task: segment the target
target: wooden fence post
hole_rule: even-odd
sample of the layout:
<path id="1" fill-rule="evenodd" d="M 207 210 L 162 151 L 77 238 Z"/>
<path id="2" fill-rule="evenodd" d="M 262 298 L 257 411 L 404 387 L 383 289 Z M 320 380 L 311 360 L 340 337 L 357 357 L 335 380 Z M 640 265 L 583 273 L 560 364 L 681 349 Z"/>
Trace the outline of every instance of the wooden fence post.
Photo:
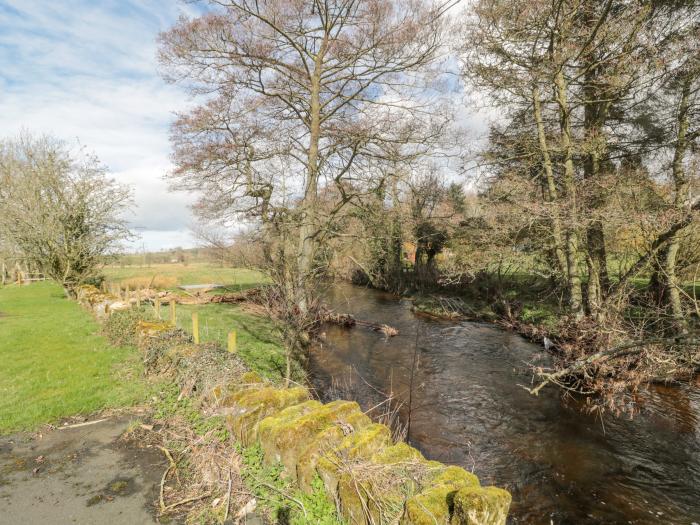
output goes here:
<path id="1" fill-rule="evenodd" d="M 155 298 L 154 303 L 155 314 L 157 319 L 160 320 L 161 318 L 160 306 L 161 306 L 159 298 Z"/>
<path id="2" fill-rule="evenodd" d="M 170 313 L 170 323 L 172 326 L 176 326 L 177 319 L 176 318 L 176 304 L 175 299 L 171 298 L 169 303 Z"/>
<path id="3" fill-rule="evenodd" d="M 237 346 L 236 331 L 234 330 L 228 333 L 228 345 L 227 345 L 229 354 L 230 353 L 236 353 L 237 349 Z"/>
<path id="4" fill-rule="evenodd" d="M 200 343 L 199 330 L 199 326 L 198 313 L 193 311 L 192 316 L 192 332 L 193 336 L 194 344 L 198 345 Z"/>

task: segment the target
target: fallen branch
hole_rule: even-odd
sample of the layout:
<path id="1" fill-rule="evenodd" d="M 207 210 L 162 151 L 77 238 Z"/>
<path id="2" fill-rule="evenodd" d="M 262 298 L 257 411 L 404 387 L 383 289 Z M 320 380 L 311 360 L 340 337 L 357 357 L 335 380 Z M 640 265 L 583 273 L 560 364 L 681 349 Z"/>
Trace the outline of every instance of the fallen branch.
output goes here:
<path id="1" fill-rule="evenodd" d="M 389 325 L 381 323 L 376 323 L 369 321 L 359 320 L 350 314 L 345 314 L 337 313 L 331 310 L 322 310 L 319 315 L 321 321 L 338 325 L 346 328 L 350 328 L 356 326 L 361 326 L 369 328 L 375 331 L 381 332 L 390 337 L 398 335 L 399 331 L 395 328 Z"/>
<path id="2" fill-rule="evenodd" d="M 62 430 L 65 429 L 73 429 L 92 425 L 100 423 L 108 420 L 108 418 L 104 418 L 98 420 L 71 425 L 59 427 L 58 428 Z"/>
<path id="3" fill-rule="evenodd" d="M 176 469 L 176 464 L 169 450 L 161 446 L 157 446 L 166 456 L 169 462 L 169 466 L 165 471 L 161 479 L 159 496 L 160 512 L 162 514 L 166 512 L 167 508 L 164 501 L 164 488 L 167 477 L 171 469 Z"/>
<path id="4" fill-rule="evenodd" d="M 659 344 L 688 346 L 693 345 L 700 346 L 700 338 L 690 337 L 677 337 L 673 338 L 656 338 L 630 342 L 613 348 L 597 352 L 585 358 L 575 361 L 571 364 L 555 372 L 550 373 L 546 373 L 540 370 L 536 374 L 544 379 L 532 389 L 521 385 L 523 388 L 533 395 L 538 395 L 540 390 L 549 383 L 558 383 L 563 379 L 574 376 L 588 368 L 590 366 L 599 364 L 610 360 L 641 353 L 645 347 Z"/>

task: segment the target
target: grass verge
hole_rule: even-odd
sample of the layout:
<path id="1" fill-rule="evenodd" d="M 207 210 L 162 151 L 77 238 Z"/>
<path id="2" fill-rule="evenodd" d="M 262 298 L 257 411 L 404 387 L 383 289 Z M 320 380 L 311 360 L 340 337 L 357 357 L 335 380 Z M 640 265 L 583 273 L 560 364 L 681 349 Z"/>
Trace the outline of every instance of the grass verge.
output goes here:
<path id="1" fill-rule="evenodd" d="M 26 287 L 8 286 L 0 289 L 0 397 L 0 433 L 32 429 L 39 425 L 77 414 L 88 414 L 106 408 L 130 405 L 144 398 L 147 392 L 147 383 L 142 379 L 140 358 L 133 348 L 111 346 L 99 332 L 99 324 L 75 302 L 66 298 L 61 288 L 52 282 L 39 282 Z"/>
<path id="2" fill-rule="evenodd" d="M 178 327 L 190 333 L 192 332 L 192 313 L 197 311 L 199 322 L 201 343 L 212 342 L 223 348 L 227 348 L 228 332 L 236 331 L 237 352 L 242 361 L 252 370 L 275 383 L 285 378 L 285 353 L 275 322 L 270 318 L 246 312 L 244 306 L 228 304 L 185 305 L 179 303 L 176 314 Z M 302 367 L 296 363 L 292 374 L 295 380 L 302 381 L 304 376 Z"/>

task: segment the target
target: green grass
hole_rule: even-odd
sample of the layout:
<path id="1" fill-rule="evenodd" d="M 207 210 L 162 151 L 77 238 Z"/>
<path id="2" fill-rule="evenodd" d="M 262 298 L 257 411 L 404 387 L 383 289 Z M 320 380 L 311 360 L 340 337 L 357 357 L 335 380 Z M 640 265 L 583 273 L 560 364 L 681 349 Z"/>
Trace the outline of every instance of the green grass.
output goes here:
<path id="1" fill-rule="evenodd" d="M 207 263 L 193 263 L 186 265 L 179 263 L 155 264 L 148 266 L 106 266 L 103 271 L 108 281 L 119 281 L 145 277 L 150 279 L 155 276 L 173 280 L 177 285 L 190 284 L 207 284 L 212 283 L 225 285 L 229 287 L 243 289 L 258 285 L 265 280 L 263 275 L 257 271 L 248 269 L 223 267 Z"/>
<path id="2" fill-rule="evenodd" d="M 9 286 L 0 289 L 0 433 L 32 429 L 41 423 L 54 422 L 63 417 L 78 414 L 89 414 L 104 408 L 129 405 L 145 397 L 147 385 L 140 377 L 140 359 L 133 348 L 113 348 L 99 332 L 99 327 L 90 314 L 73 301 L 67 299 L 59 286 L 51 282 L 42 282 L 23 287 Z"/>
<path id="3" fill-rule="evenodd" d="M 235 330 L 237 339 L 237 353 L 248 367 L 273 381 L 278 381 L 284 377 L 285 369 L 285 354 L 275 323 L 269 318 L 247 313 L 240 305 L 223 304 L 189 305 L 179 304 L 176 311 L 178 327 L 191 333 L 192 329 L 192 312 L 198 312 L 201 342 L 214 342 L 226 349 L 229 331 Z M 298 381 L 303 377 L 301 368 L 297 366 L 294 375 Z M 169 316 L 169 309 L 163 308 L 162 314 L 165 319 Z"/>
<path id="4" fill-rule="evenodd" d="M 177 326 L 191 333 L 192 324 L 191 313 L 196 310 L 199 316 L 200 334 L 201 342 L 214 342 L 226 349 L 229 331 L 235 330 L 237 335 L 237 350 L 240 357 L 248 367 L 273 381 L 279 381 L 285 375 L 285 355 L 276 325 L 270 318 L 246 312 L 240 305 L 231 304 L 177 305 Z M 228 268 L 206 263 L 194 263 L 187 265 L 171 263 L 173 264 L 155 264 L 150 267 L 142 266 L 120 267 L 113 266 L 105 268 L 105 275 L 109 281 L 140 280 L 157 276 L 160 281 L 181 284 L 214 283 L 226 285 L 229 290 L 250 288 L 265 282 L 264 276 L 253 270 L 241 268 Z M 295 379 L 301 381 L 304 376 L 301 366 L 295 363 L 293 374 Z M 169 319 L 169 307 L 163 307 L 161 313 L 164 319 Z"/>

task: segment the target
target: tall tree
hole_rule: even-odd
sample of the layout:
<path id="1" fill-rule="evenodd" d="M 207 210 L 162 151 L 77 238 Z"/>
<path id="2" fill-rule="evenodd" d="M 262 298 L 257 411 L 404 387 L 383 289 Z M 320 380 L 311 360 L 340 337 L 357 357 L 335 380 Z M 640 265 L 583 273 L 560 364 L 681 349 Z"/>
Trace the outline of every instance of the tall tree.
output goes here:
<path id="1" fill-rule="evenodd" d="M 325 184 L 335 185 L 339 198 L 330 212 L 335 213 L 355 196 L 348 189 L 348 181 L 359 182 L 368 170 L 362 159 L 373 155 L 378 144 L 398 141 L 420 143 L 423 135 L 432 131 L 423 121 L 423 89 L 415 72 L 431 63 L 440 45 L 442 16 L 447 4 L 423 1 L 345 0 L 303 2 L 289 0 L 259 1 L 237 0 L 210 2 L 219 8 L 196 19 L 181 19 L 173 29 L 161 35 L 161 58 L 170 79 L 190 83 L 195 93 L 208 95 L 207 102 L 179 120 L 174 129 L 177 169 L 174 174 L 174 185 L 187 188 L 198 186 L 225 199 L 230 211 L 245 211 L 240 205 L 253 199 L 258 205 L 263 188 L 279 193 L 279 181 L 259 176 L 274 160 L 285 163 L 286 189 L 297 195 L 298 247 L 296 257 L 299 270 L 300 308 L 306 309 L 307 280 L 318 271 L 315 262 L 329 219 L 320 215 L 319 190 Z M 408 112 L 414 118 L 409 122 L 404 118 Z"/>

